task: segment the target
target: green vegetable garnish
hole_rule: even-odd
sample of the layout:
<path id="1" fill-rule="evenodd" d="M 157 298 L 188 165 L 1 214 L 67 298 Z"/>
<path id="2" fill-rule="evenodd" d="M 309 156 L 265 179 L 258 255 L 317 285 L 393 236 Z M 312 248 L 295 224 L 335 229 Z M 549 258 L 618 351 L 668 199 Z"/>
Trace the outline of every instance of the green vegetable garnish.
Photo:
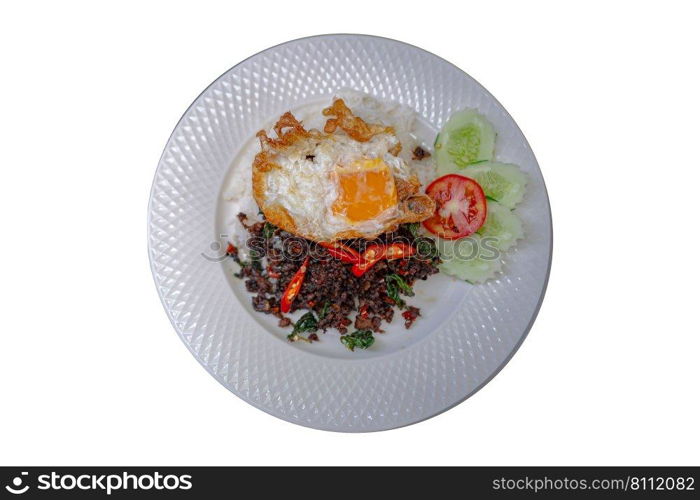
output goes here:
<path id="1" fill-rule="evenodd" d="M 503 261 L 499 258 L 493 258 L 490 246 L 492 242 L 487 240 L 488 245 L 482 241 L 482 237 L 476 233 L 468 237 L 457 240 L 439 240 L 439 248 L 442 262 L 439 266 L 441 272 L 475 284 L 482 283 L 494 277 L 501 269 Z"/>
<path id="2" fill-rule="evenodd" d="M 434 241 L 430 238 L 419 238 L 414 243 L 417 251 L 416 255 L 421 259 L 436 260 L 439 256 L 439 252 L 437 247 Z"/>
<path id="3" fill-rule="evenodd" d="M 250 266 L 251 264 L 252 268 L 260 272 L 262 272 L 263 268 L 262 263 L 262 256 L 255 250 L 251 250 L 250 255 L 251 261 Z"/>
<path id="4" fill-rule="evenodd" d="M 482 188 L 486 197 L 499 202 L 509 209 L 513 209 L 523 198 L 528 180 L 527 175 L 514 164 L 508 164 L 497 162 L 482 162 L 478 164 L 471 164 L 464 168 L 459 173 L 475 180 Z"/>
<path id="5" fill-rule="evenodd" d="M 484 159 L 476 161 L 470 163 L 467 165 L 466 166 L 476 165 L 488 162 L 490 160 Z"/>
<path id="6" fill-rule="evenodd" d="M 442 175 L 451 173 L 469 176 L 461 171 L 465 168 L 493 158 L 496 134 L 492 124 L 475 109 L 465 109 L 453 113 L 441 129 L 435 148 L 437 167 L 437 174 Z"/>
<path id="7" fill-rule="evenodd" d="M 270 223 L 266 221 L 264 225 L 262 230 L 262 234 L 263 238 L 268 239 L 274 235 L 274 233 L 277 229 L 277 227 Z"/>
<path id="8" fill-rule="evenodd" d="M 414 223 L 409 223 L 405 224 L 405 226 L 412 236 L 415 238 L 418 236 L 418 232 L 420 225 L 421 224 L 416 222 Z"/>
<path id="9" fill-rule="evenodd" d="M 506 251 L 516 244 L 517 239 L 523 238 L 524 234 L 522 223 L 520 219 L 514 212 L 495 201 L 489 201 L 487 210 L 488 212 L 487 218 L 484 225 L 476 232 L 485 239 L 481 241 L 489 243 L 489 250 L 496 246 L 500 251 Z"/>
<path id="10" fill-rule="evenodd" d="M 321 320 L 325 318 L 328 313 L 330 308 L 330 304 L 329 301 L 325 301 L 323 306 L 320 312 L 319 313 L 319 320 Z"/>
<path id="11" fill-rule="evenodd" d="M 299 334 L 306 332 L 315 332 L 318 328 L 318 323 L 312 312 L 307 312 L 299 318 L 300 319 L 296 322 L 292 331 L 287 337 L 289 341 L 295 341 L 299 340 L 311 343 L 310 339 Z"/>
<path id="12" fill-rule="evenodd" d="M 448 139 L 447 146 L 447 150 L 454 162 L 457 166 L 464 167 L 471 163 L 474 163 L 473 158 L 478 158 L 481 146 L 480 131 L 476 126 L 468 125 L 451 133 Z"/>
<path id="13" fill-rule="evenodd" d="M 408 296 L 413 296 L 414 293 L 411 287 L 406 283 L 402 277 L 397 274 L 392 273 L 385 276 L 385 280 L 387 289 L 387 294 L 401 310 L 405 307 L 405 301 L 401 298 L 399 294 L 402 293 Z"/>
<path id="14" fill-rule="evenodd" d="M 355 348 L 364 349 L 369 348 L 375 341 L 371 330 L 358 330 L 348 335 L 344 335 L 340 337 L 340 341 L 347 348 L 353 352 Z"/>

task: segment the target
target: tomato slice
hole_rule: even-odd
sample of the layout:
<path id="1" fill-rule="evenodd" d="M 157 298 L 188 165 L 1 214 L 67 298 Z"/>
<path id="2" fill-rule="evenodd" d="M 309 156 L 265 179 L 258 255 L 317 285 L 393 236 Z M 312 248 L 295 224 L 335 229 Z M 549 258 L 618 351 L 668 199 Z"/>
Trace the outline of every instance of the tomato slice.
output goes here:
<path id="1" fill-rule="evenodd" d="M 436 202 L 436 210 L 433 216 L 423 222 L 424 227 L 432 233 L 444 239 L 452 240 L 468 236 L 478 230 L 485 223 L 487 212 L 487 205 L 484 193 L 480 185 L 473 179 L 458 174 L 448 174 L 433 181 L 426 190 L 426 194 Z"/>

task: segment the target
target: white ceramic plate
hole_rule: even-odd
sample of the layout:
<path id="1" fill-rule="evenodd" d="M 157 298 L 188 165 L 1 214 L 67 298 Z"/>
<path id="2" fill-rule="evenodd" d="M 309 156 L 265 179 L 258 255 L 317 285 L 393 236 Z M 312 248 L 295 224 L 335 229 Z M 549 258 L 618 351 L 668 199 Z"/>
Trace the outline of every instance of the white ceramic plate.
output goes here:
<path id="1" fill-rule="evenodd" d="M 536 159 L 518 126 L 493 96 L 468 75 L 441 58 L 410 45 L 379 37 L 352 35 L 326 35 L 291 41 L 264 51 L 233 67 L 209 86 L 186 111 L 168 142 L 155 174 L 148 214 L 148 244 L 153 274 L 159 295 L 175 329 L 197 360 L 224 386 L 254 406 L 285 420 L 319 429 L 354 432 L 384 430 L 421 421 L 460 403 L 490 380 L 512 356 L 531 327 L 543 298 L 551 261 L 551 218 L 545 186 Z M 235 267 L 229 259 L 219 260 L 230 214 L 221 195 L 232 162 L 258 130 L 285 111 L 329 99 L 337 89 L 351 88 L 410 106 L 421 115 L 421 126 L 434 135 L 453 111 L 466 107 L 478 108 L 494 125 L 498 133 L 496 159 L 518 164 L 530 176 L 526 198 L 517 210 L 525 224 L 526 238 L 504 257 L 504 273 L 496 280 L 483 285 L 470 285 L 440 274 L 416 285 L 416 303 L 424 315 L 407 332 L 397 319 L 369 350 L 350 353 L 338 342 L 337 333 L 321 334 L 321 341 L 312 345 L 286 342 L 287 331 L 276 327 L 276 319 L 254 312 L 242 282 L 232 277 Z"/>

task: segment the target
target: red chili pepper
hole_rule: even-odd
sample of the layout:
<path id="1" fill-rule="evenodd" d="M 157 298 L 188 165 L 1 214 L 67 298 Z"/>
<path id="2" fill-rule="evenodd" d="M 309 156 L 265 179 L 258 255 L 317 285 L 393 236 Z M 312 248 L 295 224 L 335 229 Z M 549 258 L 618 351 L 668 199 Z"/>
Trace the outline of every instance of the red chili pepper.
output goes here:
<path id="1" fill-rule="evenodd" d="M 360 277 L 380 260 L 385 257 L 387 249 L 386 245 L 375 244 L 368 247 L 361 255 L 361 261 L 352 266 L 351 272 L 357 277 Z"/>
<path id="2" fill-rule="evenodd" d="M 361 260 L 360 253 L 350 247 L 339 242 L 329 243 L 321 242 L 320 245 L 328 250 L 329 253 L 334 257 L 344 262 L 355 264 Z"/>
<path id="3" fill-rule="evenodd" d="M 368 306 L 369 305 L 365 304 L 361 306 L 359 310 L 359 315 L 363 318 L 367 318 L 368 314 Z"/>
<path id="4" fill-rule="evenodd" d="M 416 253 L 416 249 L 405 243 L 393 243 L 389 245 L 372 245 L 366 249 L 361 256 L 361 261 L 355 264 L 351 270 L 355 276 L 360 277 L 380 260 L 384 259 L 391 260 L 403 258 L 410 256 Z"/>
<path id="5" fill-rule="evenodd" d="M 408 272 L 407 268 L 408 266 L 408 260 L 404 260 L 398 264 L 398 268 L 397 273 L 400 275 L 406 275 Z"/>
<path id="6" fill-rule="evenodd" d="M 347 263 L 351 263 L 355 264 L 355 263 L 359 262 L 360 258 L 359 254 L 356 256 L 345 252 L 344 250 L 340 249 L 331 248 L 327 248 L 328 252 L 334 257 L 342 261 Z"/>
<path id="7" fill-rule="evenodd" d="M 231 243 L 228 243 L 227 249 L 226 250 L 226 254 L 230 255 L 234 254 L 237 250 L 235 246 Z"/>
<path id="8" fill-rule="evenodd" d="M 410 245 L 405 243 L 393 243 L 387 247 L 386 255 L 386 259 L 389 260 L 398 259 L 408 257 L 416 253 L 416 249 Z"/>
<path id="9" fill-rule="evenodd" d="M 411 307 L 402 313 L 402 317 L 404 318 L 405 322 L 405 327 L 409 329 L 420 314 L 419 309 Z"/>
<path id="10" fill-rule="evenodd" d="M 280 311 L 283 313 L 289 313 L 294 299 L 298 295 L 304 280 L 308 265 L 309 257 L 307 256 L 300 267 L 294 275 L 284 292 L 281 299 L 280 306 Z"/>

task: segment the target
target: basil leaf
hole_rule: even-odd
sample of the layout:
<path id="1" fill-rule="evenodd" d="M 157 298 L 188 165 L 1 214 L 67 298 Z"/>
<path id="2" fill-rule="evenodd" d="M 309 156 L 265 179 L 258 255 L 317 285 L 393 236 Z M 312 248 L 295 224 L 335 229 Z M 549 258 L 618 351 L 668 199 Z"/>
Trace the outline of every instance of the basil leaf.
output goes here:
<path id="1" fill-rule="evenodd" d="M 387 289 L 387 294 L 396 304 L 399 308 L 403 309 L 405 306 L 405 301 L 398 295 L 401 293 L 408 296 L 413 296 L 414 294 L 412 289 L 400 275 L 393 273 L 385 276 L 386 287 Z"/>
<path id="2" fill-rule="evenodd" d="M 321 320 L 325 318 L 328 313 L 330 309 L 330 305 L 329 301 L 325 301 L 323 306 L 320 312 L 319 313 L 319 320 Z"/>
<path id="3" fill-rule="evenodd" d="M 434 241 L 430 238 L 420 238 L 415 241 L 415 246 L 417 251 L 416 256 L 422 260 L 436 260 L 439 256 L 439 252 L 437 246 Z"/>
<path id="4" fill-rule="evenodd" d="M 262 272 L 263 267 L 262 264 L 262 255 L 256 250 L 251 250 L 250 255 L 251 262 L 250 263 L 251 267 L 256 270 L 260 272 Z"/>
<path id="5" fill-rule="evenodd" d="M 406 228 L 414 238 L 417 238 L 420 225 L 419 223 L 409 223 L 405 224 Z"/>
<path id="6" fill-rule="evenodd" d="M 295 324 L 291 333 L 287 336 L 288 340 L 293 341 L 301 340 L 307 342 L 311 342 L 308 338 L 299 334 L 306 332 L 315 332 L 318 328 L 318 323 L 312 312 L 307 312 L 299 318 L 299 319 Z"/>
<path id="7" fill-rule="evenodd" d="M 272 237 L 277 229 L 278 228 L 274 225 L 266 221 L 264 225 L 262 230 L 262 234 L 263 238 L 268 239 Z"/>
<path id="8" fill-rule="evenodd" d="M 371 330 L 358 330 L 348 335 L 344 335 L 340 337 L 341 343 L 346 346 L 349 350 L 354 351 L 355 348 L 363 349 L 367 349 L 374 343 L 375 339 Z"/>

